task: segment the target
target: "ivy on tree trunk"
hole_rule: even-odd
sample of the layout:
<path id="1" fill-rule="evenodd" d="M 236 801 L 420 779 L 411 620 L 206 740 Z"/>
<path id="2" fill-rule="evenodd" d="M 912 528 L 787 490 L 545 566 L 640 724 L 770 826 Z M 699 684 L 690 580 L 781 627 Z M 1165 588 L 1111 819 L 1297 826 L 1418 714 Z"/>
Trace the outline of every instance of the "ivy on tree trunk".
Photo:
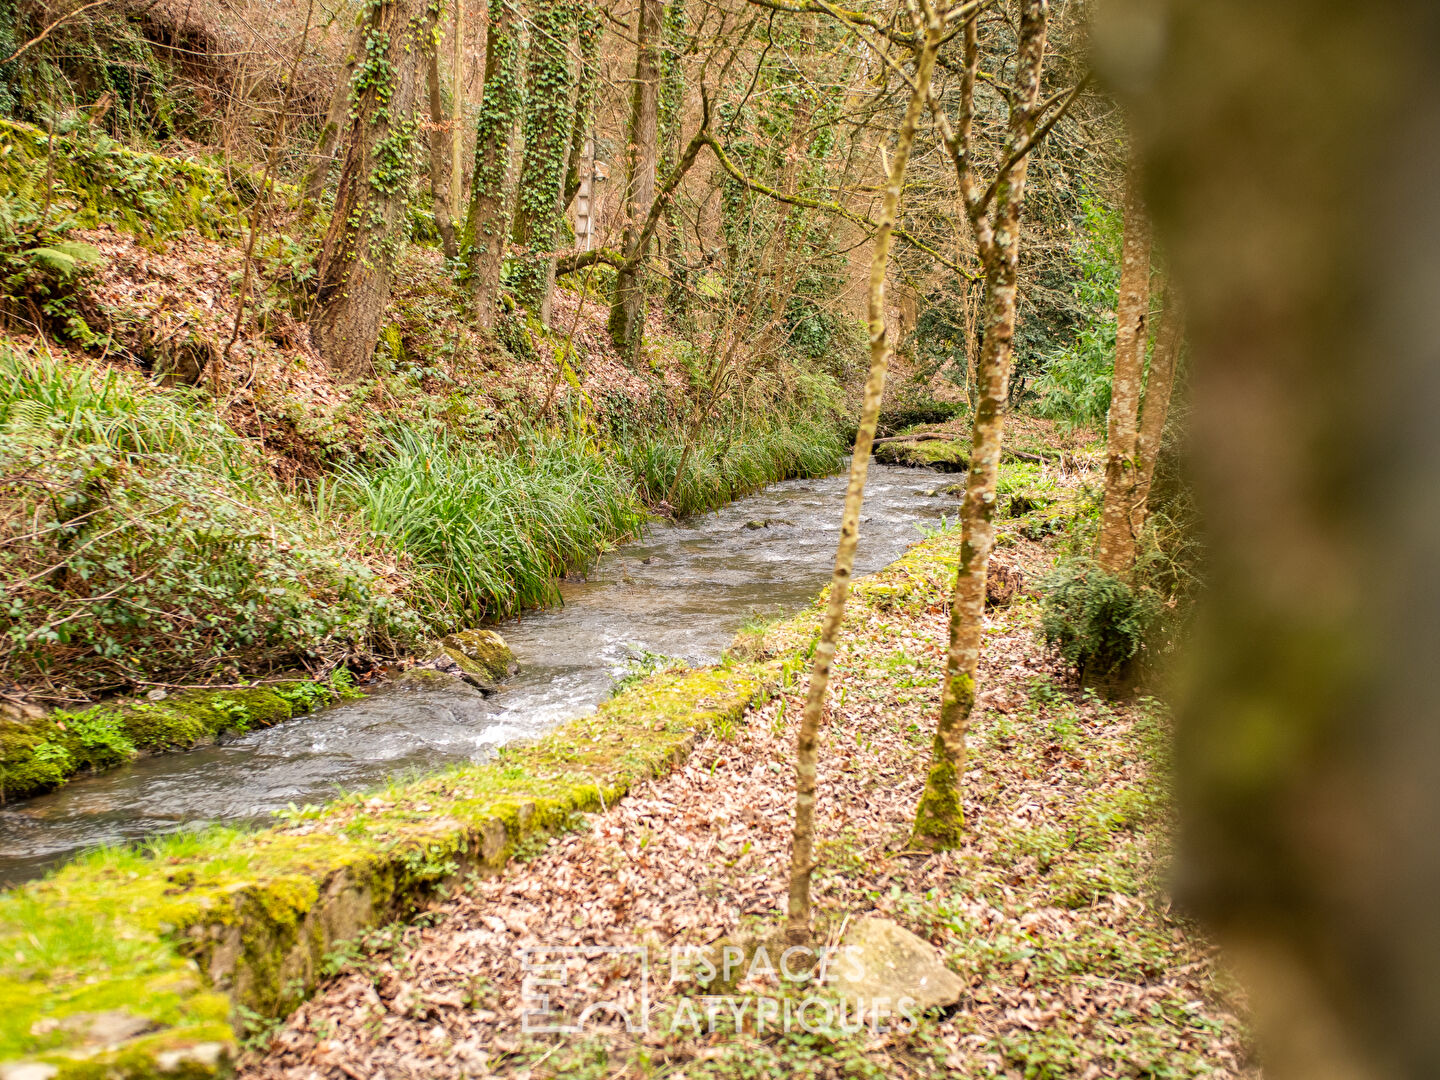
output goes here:
<path id="1" fill-rule="evenodd" d="M 369 0 L 362 12 L 361 47 L 351 85 L 346 149 L 335 205 L 318 260 L 316 308 L 311 320 L 312 339 L 329 366 L 345 379 L 356 379 L 369 368 L 390 291 L 395 260 L 404 236 L 408 203 L 415 167 L 415 147 L 423 65 L 439 11 L 429 0 Z"/>
<path id="2" fill-rule="evenodd" d="M 466 264 L 465 277 L 476 321 L 488 329 L 494 322 L 503 254 L 510 211 L 509 176 L 515 132 L 523 106 L 521 19 L 517 0 L 490 0 L 485 69 L 480 113 L 477 121 L 471 196 L 458 246 Z"/>

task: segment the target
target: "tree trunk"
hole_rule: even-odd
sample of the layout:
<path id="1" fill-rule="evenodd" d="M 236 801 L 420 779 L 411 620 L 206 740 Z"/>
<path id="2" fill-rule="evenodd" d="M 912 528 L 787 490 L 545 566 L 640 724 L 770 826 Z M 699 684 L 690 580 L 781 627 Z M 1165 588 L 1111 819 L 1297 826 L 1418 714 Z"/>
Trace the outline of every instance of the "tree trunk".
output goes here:
<path id="1" fill-rule="evenodd" d="M 1185 300 L 1190 356 L 1188 439 L 1208 554 L 1196 636 L 1186 643 L 1186 690 L 1177 718 L 1178 903 L 1203 919 L 1245 986 L 1267 1080 L 1386 1080 L 1434 1076 L 1440 1056 L 1440 723 L 1440 523 L 1436 495 L 1440 464 L 1435 298 L 1440 272 L 1440 9 L 1390 0 L 1179 0 L 1167 7 L 1161 44 L 1149 9 L 1113 4 L 1095 47 L 1142 143 L 1157 227 Z M 1137 64 L 1134 41 L 1158 42 Z"/>
<path id="2" fill-rule="evenodd" d="M 454 259 L 458 252 L 450 200 L 451 194 L 451 145 L 457 134 L 446 117 L 440 88 L 438 51 L 431 47 L 427 62 L 427 91 L 430 120 L 428 145 L 429 151 L 429 175 L 434 223 L 441 240 L 443 252 L 447 259 Z"/>
<path id="3" fill-rule="evenodd" d="M 611 338 L 622 355 L 631 361 L 637 356 L 641 342 L 645 309 L 644 252 L 638 232 L 653 203 L 658 163 L 659 86 L 661 62 L 662 0 L 640 0 L 639 8 L 636 63 L 627 140 L 623 241 L 621 247 L 629 266 L 616 274 L 608 326 Z"/>
<path id="4" fill-rule="evenodd" d="M 664 12 L 662 68 L 658 110 L 660 153 L 659 173 L 668 175 L 679 155 L 684 104 L 684 81 L 683 58 L 687 32 L 686 0 L 668 0 Z M 685 242 L 682 217 L 674 199 L 667 202 L 664 250 L 669 274 L 668 305 L 684 323 L 687 318 L 689 298 L 688 275 L 685 264 Z"/>
<path id="5" fill-rule="evenodd" d="M 966 489 L 959 516 L 961 528 L 960 560 L 951 602 L 947 656 L 940 711 L 926 784 L 917 808 L 912 844 L 937 851 L 959 846 L 963 827 L 962 788 L 966 755 L 965 738 L 976 695 L 976 682 L 983 629 L 988 564 L 995 542 L 994 512 L 1013 353 L 1020 230 L 1028 157 L 1017 149 L 1033 136 L 1045 48 L 1048 13 L 1047 0 L 1023 0 L 1006 158 L 1009 162 L 995 187 L 993 218 L 987 219 L 974 193 L 974 177 L 968 165 L 974 82 L 980 66 L 976 24 L 973 18 L 965 27 L 967 71 L 958 145 L 966 152 L 952 157 L 966 162 L 960 180 L 986 273 L 986 322 L 978 369 L 978 400 L 972 428 L 972 451 Z"/>
<path id="6" fill-rule="evenodd" d="M 452 0 L 455 8 L 451 62 L 451 85 L 452 89 L 449 148 L 450 152 L 450 180 L 449 203 L 452 219 L 457 216 L 463 203 L 463 173 L 461 165 L 463 105 L 465 98 L 463 86 L 463 61 L 466 26 L 465 17 L 465 0 Z"/>
<path id="7" fill-rule="evenodd" d="M 361 25 L 353 36 L 328 107 L 326 118 L 304 179 L 301 220 L 309 220 L 318 209 L 323 194 L 324 184 L 335 156 L 342 130 L 346 127 L 350 111 L 352 83 L 364 41 L 365 29 Z"/>
<path id="8" fill-rule="evenodd" d="M 1116 318 L 1116 342 L 1107 430 L 1107 451 L 1104 498 L 1095 557 L 1101 568 L 1115 575 L 1128 576 L 1134 567 L 1137 535 L 1131 529 L 1137 479 L 1137 419 L 1148 333 L 1150 257 L 1150 227 L 1139 189 L 1139 176 L 1133 162 L 1127 174 L 1124 201 L 1124 232 Z"/>
<path id="9" fill-rule="evenodd" d="M 597 8 L 591 3 L 580 11 L 578 34 L 580 49 L 580 59 L 574 120 L 567 160 L 565 187 L 562 199 L 564 208 L 568 210 L 579 192 L 582 179 L 582 161 L 594 124 L 599 82 L 598 57 L 602 31 L 601 17 Z"/>
<path id="10" fill-rule="evenodd" d="M 576 9 L 568 0 L 540 0 L 533 13 L 526 82 L 530 89 L 524 121 L 524 149 L 512 238 L 523 250 L 518 259 L 516 289 L 519 300 L 549 326 L 555 276 L 555 250 L 563 213 L 564 182 L 573 125 L 577 76 L 571 65 L 570 47 L 576 32 Z"/>
<path id="11" fill-rule="evenodd" d="M 510 216 L 510 189 L 508 183 L 514 137 L 523 102 L 521 24 L 518 0 L 490 0 L 481 108 L 477 124 L 470 200 L 459 246 L 466 263 L 465 279 L 476 321 L 486 329 L 494 325 L 505 240 Z"/>
<path id="12" fill-rule="evenodd" d="M 941 35 L 939 23 L 928 23 L 915 74 L 915 86 L 897 135 L 874 239 L 867 305 L 870 365 L 852 460 L 834 568 L 797 740 L 796 763 L 796 803 L 788 897 L 787 940 L 795 946 L 809 941 L 811 906 L 810 886 L 814 865 L 814 812 L 817 781 L 817 745 L 839 630 L 843 620 L 858 539 L 861 505 L 890 356 L 884 304 L 886 272 L 897 211 L 917 124 L 923 111 Z"/>
<path id="13" fill-rule="evenodd" d="M 329 366 L 344 379 L 357 379 L 370 365 L 384 309 L 389 299 L 394 262 L 405 231 L 405 208 L 413 173 L 413 149 L 421 96 L 420 87 L 426 44 L 433 34 L 435 15 L 425 0 L 396 0 L 370 5 L 362 26 L 365 62 L 358 67 L 352 84 L 355 100 L 348 129 L 348 141 L 335 205 L 318 260 L 316 309 L 311 320 L 312 339 Z"/>
<path id="14" fill-rule="evenodd" d="M 1182 300 L 1177 287 L 1172 282 L 1164 293 L 1165 304 L 1147 377 L 1136 443 L 1137 472 L 1131 512 L 1130 533 L 1138 538 L 1148 513 L 1148 498 L 1168 416 L 1184 333 L 1184 316 Z"/>

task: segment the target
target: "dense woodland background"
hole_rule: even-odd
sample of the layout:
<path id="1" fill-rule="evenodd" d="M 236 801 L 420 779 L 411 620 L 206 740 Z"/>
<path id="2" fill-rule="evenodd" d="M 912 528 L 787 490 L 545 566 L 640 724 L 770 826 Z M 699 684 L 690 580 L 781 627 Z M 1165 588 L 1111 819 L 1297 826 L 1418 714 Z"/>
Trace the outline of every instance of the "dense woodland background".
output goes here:
<path id="1" fill-rule="evenodd" d="M 415 5 L 108 1 L 81 9 L 25 3 L 4 6 L 0 73 L 6 128 L 4 231 L 9 521 L 52 524 L 5 552 L 21 585 L 10 593 L 8 692 L 69 702 L 110 690 L 303 663 L 320 668 L 398 654 L 424 634 L 548 601 L 558 577 L 638 527 L 644 508 L 681 514 L 710 507 L 774 479 L 834 470 L 855 432 L 865 357 L 869 249 L 906 88 L 905 12 L 849 13 L 744 3 Z M 1074 425 L 1099 425 L 1107 412 L 1124 150 L 1116 107 L 1084 82 L 1084 4 L 1054 5 L 1039 91 L 1046 124 L 1030 150 L 1010 403 Z M 883 310 L 895 360 L 881 436 L 949 422 L 958 439 L 978 396 L 987 285 L 946 150 L 926 125 L 901 198 Z M 976 163 L 1003 165 L 1015 62 L 1015 13 L 981 4 L 974 137 Z M 936 88 L 959 94 L 960 53 L 955 40 L 941 49 Z M 69 423 L 26 422 L 33 404 L 69 411 Z"/>

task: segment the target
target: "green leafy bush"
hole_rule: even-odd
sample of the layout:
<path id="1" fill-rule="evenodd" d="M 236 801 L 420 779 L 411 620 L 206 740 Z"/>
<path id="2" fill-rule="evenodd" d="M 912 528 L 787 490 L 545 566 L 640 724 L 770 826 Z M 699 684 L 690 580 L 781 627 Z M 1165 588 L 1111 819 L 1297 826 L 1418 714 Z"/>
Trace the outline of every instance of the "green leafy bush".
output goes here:
<path id="1" fill-rule="evenodd" d="M 1040 399 L 1035 410 L 1039 415 L 1074 425 L 1104 426 L 1109 408 L 1115 344 L 1115 308 L 1118 295 L 1120 255 L 1123 227 L 1119 212 L 1089 198 L 1083 204 L 1082 233 L 1075 243 L 1074 253 L 1082 274 L 1074 289 L 1076 303 L 1085 321 L 1069 343 L 1042 356 L 1043 371 L 1034 388 Z"/>
<path id="2" fill-rule="evenodd" d="M 1093 684 L 1122 679 L 1143 648 L 1149 631 L 1161 613 L 1161 602 L 1151 590 L 1133 587 L 1121 578 L 1102 569 L 1088 559 L 1078 558 L 1062 564 L 1041 583 L 1044 591 L 1042 630 L 1047 643 L 1058 651 L 1062 658 L 1080 673 L 1082 681 Z"/>
<path id="3" fill-rule="evenodd" d="M 310 656 L 331 661 L 359 646 L 387 648 L 417 636 L 423 630 L 413 613 L 392 597 L 367 565 L 347 552 L 346 537 L 321 536 L 311 512 L 274 485 L 256 451 L 186 390 L 160 390 L 113 370 L 103 374 L 61 360 L 38 358 L 0 345 L 0 572 L 7 583 L 0 609 L 0 679 L 67 699 L 154 681 L 194 680 L 222 672 L 272 670 Z"/>

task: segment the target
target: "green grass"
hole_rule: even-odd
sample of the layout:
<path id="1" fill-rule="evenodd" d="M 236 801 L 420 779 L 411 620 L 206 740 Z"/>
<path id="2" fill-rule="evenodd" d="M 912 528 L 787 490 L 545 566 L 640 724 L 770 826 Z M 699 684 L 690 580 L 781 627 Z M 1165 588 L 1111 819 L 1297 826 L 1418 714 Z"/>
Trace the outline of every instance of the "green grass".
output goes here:
<path id="1" fill-rule="evenodd" d="M 398 429 L 390 433 L 388 454 L 377 468 L 352 468 L 343 473 L 341 493 L 356 505 L 373 534 L 412 560 L 413 590 L 434 624 L 506 614 L 551 603 L 557 598 L 556 578 L 573 568 L 583 568 L 615 541 L 637 533 L 645 513 L 628 478 L 611 464 L 596 445 L 580 439 L 535 435 L 508 451 L 466 443 L 441 431 Z"/>
<path id="2" fill-rule="evenodd" d="M 684 436 L 671 430 L 646 438 L 629 438 L 622 431 L 617 459 L 631 472 L 646 501 L 655 504 L 668 499 L 674 488 L 673 508 L 682 515 L 713 509 L 779 480 L 832 473 L 843 465 L 847 449 L 834 425 L 806 420 L 777 419 L 768 423 L 719 427 L 701 434 L 686 463 L 686 471 L 678 486 L 673 482 L 683 454 Z"/>
<path id="3" fill-rule="evenodd" d="M 138 376 L 24 353 L 0 344 L 0 573 L 9 583 L 0 615 L 0 676 L 69 699 L 153 681 L 176 682 L 295 666 L 304 658 L 333 659 L 354 648 L 409 641 L 421 630 L 413 614 L 392 600 L 365 561 L 351 555 L 349 538 L 323 533 L 309 508 L 277 487 L 256 448 L 228 427 L 197 392 L 153 387 Z"/>

